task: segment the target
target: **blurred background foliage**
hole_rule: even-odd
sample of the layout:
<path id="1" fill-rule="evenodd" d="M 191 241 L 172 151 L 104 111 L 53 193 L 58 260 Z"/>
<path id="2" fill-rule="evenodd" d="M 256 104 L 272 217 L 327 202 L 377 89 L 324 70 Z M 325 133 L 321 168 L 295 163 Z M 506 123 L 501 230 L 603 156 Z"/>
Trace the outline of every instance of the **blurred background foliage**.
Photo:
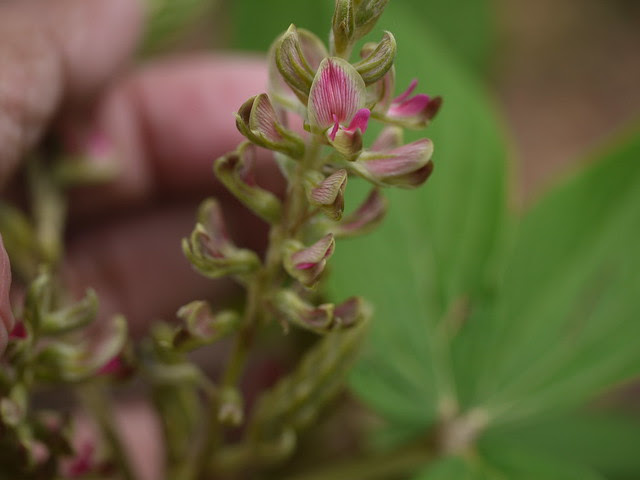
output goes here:
<path id="1" fill-rule="evenodd" d="M 478 408 L 489 418 L 472 452 L 457 452 L 426 467 L 416 479 L 631 479 L 640 477 L 640 422 L 633 408 L 639 397 L 631 388 L 620 390 L 640 375 L 640 250 L 640 134 L 636 117 L 639 110 L 638 2 L 618 0 L 522 1 L 458 0 L 393 0 L 370 39 L 378 39 L 383 29 L 393 31 L 398 43 L 398 92 L 414 77 L 420 80 L 419 90 L 444 96 L 444 108 L 426 134 L 435 141 L 435 174 L 425 187 L 415 192 L 389 192 L 392 208 L 382 228 L 366 239 L 341 242 L 336 251 L 329 288 L 334 295 L 360 294 L 375 302 L 376 316 L 369 344 L 351 378 L 351 387 L 360 400 L 384 419 L 371 448 L 398 446 L 431 433 L 439 423 Z M 262 53 L 291 22 L 326 37 L 334 3 L 330 0 L 238 0 L 212 3 L 183 0 L 192 13 L 160 15 L 145 49 L 152 53 L 179 25 L 213 19 L 216 26 L 216 45 Z M 354 180 L 348 187 L 347 209 L 356 205 L 364 187 Z M 571 161 L 575 165 L 558 180 L 547 180 Z M 607 145 L 587 154 L 597 142 Z"/>

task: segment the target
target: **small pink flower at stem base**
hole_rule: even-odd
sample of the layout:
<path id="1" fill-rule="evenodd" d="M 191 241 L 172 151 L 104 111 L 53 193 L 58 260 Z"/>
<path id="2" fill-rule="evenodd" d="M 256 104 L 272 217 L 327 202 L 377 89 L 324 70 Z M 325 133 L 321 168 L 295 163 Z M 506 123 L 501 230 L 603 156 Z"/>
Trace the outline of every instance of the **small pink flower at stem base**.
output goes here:
<path id="1" fill-rule="evenodd" d="M 362 147 L 362 134 L 366 131 L 370 113 L 365 107 L 366 99 L 366 88 L 362 78 L 351 64 L 338 57 L 333 57 L 323 60 L 319 67 L 310 90 L 308 109 L 308 121 L 312 131 L 319 133 L 327 133 L 327 140 L 342 154 L 349 158 L 357 154 Z"/>

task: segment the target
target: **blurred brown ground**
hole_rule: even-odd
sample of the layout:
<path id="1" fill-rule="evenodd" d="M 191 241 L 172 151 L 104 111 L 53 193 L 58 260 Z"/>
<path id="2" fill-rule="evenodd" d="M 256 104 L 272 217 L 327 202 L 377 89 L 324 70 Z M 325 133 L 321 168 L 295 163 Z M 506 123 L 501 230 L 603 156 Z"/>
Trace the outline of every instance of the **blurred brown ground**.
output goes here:
<path id="1" fill-rule="evenodd" d="M 582 159 L 590 151 L 633 120 L 640 118 L 640 0 L 495 0 L 499 31 L 492 83 L 515 143 L 514 148 L 519 162 L 520 198 L 528 201 L 556 175 L 574 161 Z"/>

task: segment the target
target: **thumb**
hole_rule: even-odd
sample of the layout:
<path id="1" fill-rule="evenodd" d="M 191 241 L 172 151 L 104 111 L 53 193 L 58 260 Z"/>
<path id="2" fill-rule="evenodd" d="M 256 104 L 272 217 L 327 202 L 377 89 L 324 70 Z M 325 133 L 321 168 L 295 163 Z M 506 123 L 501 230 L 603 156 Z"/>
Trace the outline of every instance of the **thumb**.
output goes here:
<path id="1" fill-rule="evenodd" d="M 108 80 L 131 52 L 141 31 L 142 8 L 140 0 L 13 0 L 0 3 L 0 187 L 10 177 L 20 159 L 38 140 L 62 101 L 76 101 L 91 95 Z"/>
<path id="2" fill-rule="evenodd" d="M 8 257 L 3 245 L 1 235 L 0 237 L 0 354 L 4 352 L 8 339 L 8 334 L 13 329 L 14 321 L 9 300 L 9 293 L 11 282 L 11 271 Z"/>

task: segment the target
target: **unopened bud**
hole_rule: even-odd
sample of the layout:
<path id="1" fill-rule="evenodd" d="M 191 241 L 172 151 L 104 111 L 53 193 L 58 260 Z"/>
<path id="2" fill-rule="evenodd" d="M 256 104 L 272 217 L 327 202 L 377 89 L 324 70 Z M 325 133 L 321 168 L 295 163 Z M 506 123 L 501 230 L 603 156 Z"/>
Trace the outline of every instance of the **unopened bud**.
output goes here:
<path id="1" fill-rule="evenodd" d="M 18 384 L 13 387 L 9 393 L 9 395 L 0 399 L 0 420 L 4 426 L 5 425 L 13 427 L 17 427 L 24 420 L 27 410 L 27 392 L 22 384 Z"/>
<path id="2" fill-rule="evenodd" d="M 366 51 L 367 55 L 359 62 L 354 65 L 354 66 L 363 79 L 366 85 L 370 85 L 382 79 L 392 67 L 395 59 L 397 47 L 394 36 L 389 32 L 385 32 L 381 41 L 371 51 Z"/>
<path id="3" fill-rule="evenodd" d="M 333 317 L 334 304 L 323 304 L 316 306 L 312 305 L 290 290 L 280 290 L 274 295 L 273 302 L 275 307 L 283 316 L 287 321 L 304 329 L 310 330 L 319 333 L 324 333 L 328 332 L 333 324 L 334 316 Z"/>
<path id="4" fill-rule="evenodd" d="M 179 350 L 184 351 L 189 351 L 204 345 L 210 344 L 224 337 L 235 330 L 240 320 L 236 312 L 229 310 L 213 313 L 209 304 L 204 301 L 195 301 L 181 307 L 176 314 L 185 323 L 178 328 L 173 339 L 173 346 Z"/>
<path id="5" fill-rule="evenodd" d="M 275 48 L 275 59 L 276 65 L 282 77 L 302 103 L 306 104 L 311 86 L 314 76 L 314 72 L 305 57 L 299 36 L 297 31 L 295 25 L 291 25 L 287 31 L 283 34 Z"/>
<path id="6" fill-rule="evenodd" d="M 268 82 L 268 93 L 273 102 L 296 112 L 303 114 L 306 107 L 299 102 L 297 97 L 289 87 L 279 70 L 276 61 L 276 50 L 286 32 L 278 37 L 269 50 L 267 59 L 269 79 Z M 316 35 L 309 31 L 304 29 L 297 29 L 297 33 L 299 42 L 303 56 L 310 67 L 312 72 L 315 72 L 323 59 L 329 56 L 324 43 Z"/>
<path id="7" fill-rule="evenodd" d="M 335 54 L 343 58 L 348 58 L 352 48 L 352 45 L 355 39 L 355 21 L 353 0 L 336 0 L 336 4 L 332 21 L 332 33 L 331 37 Z"/>
<path id="8" fill-rule="evenodd" d="M 198 216 L 198 222 L 189 239 L 183 239 L 182 245 L 183 251 L 196 270 L 208 278 L 217 278 L 228 275 L 243 275 L 251 273 L 258 268 L 260 261 L 256 254 L 250 250 L 237 248 L 232 242 L 228 235 L 220 207 L 217 201 L 213 199 L 207 199 L 201 205 Z"/>
<path id="9" fill-rule="evenodd" d="M 369 33 L 373 28 L 382 14 L 389 0 L 356 0 L 355 16 L 356 38 L 358 39 Z"/>
<path id="10" fill-rule="evenodd" d="M 96 292 L 92 289 L 88 289 L 83 299 L 65 308 L 44 314 L 42 318 L 41 328 L 41 332 L 46 335 L 56 335 L 65 333 L 82 328 L 92 322 L 96 317 L 98 310 L 98 298 Z"/>
<path id="11" fill-rule="evenodd" d="M 95 339 L 88 339 L 75 345 L 55 342 L 48 344 L 37 356 L 35 362 L 35 370 L 36 378 L 45 381 L 54 381 L 77 382 L 85 380 L 97 374 L 99 370 L 113 358 L 120 354 L 124 349 L 127 339 L 127 322 L 122 316 L 115 316 L 111 322 L 110 329 L 96 341 Z"/>
<path id="12" fill-rule="evenodd" d="M 335 241 L 332 234 L 328 234 L 312 245 L 306 248 L 298 242 L 291 240 L 285 244 L 284 266 L 287 272 L 294 278 L 307 287 L 313 287 L 318 281 L 325 268 L 328 259 L 333 254 L 335 247 Z"/>
<path id="13" fill-rule="evenodd" d="M 255 146 L 245 143 L 236 151 L 217 159 L 214 165 L 214 170 L 217 177 L 233 195 L 256 214 L 269 223 L 275 223 L 281 218 L 282 208 L 280 200 L 272 193 L 258 187 L 253 179 L 253 165 L 255 161 Z"/>
<path id="14" fill-rule="evenodd" d="M 368 319 L 371 315 L 372 307 L 360 297 L 352 297 L 335 307 L 334 312 L 335 322 L 345 328 L 354 326 Z"/>
<path id="15" fill-rule="evenodd" d="M 351 237 L 367 233 L 373 230 L 382 222 L 387 210 L 387 201 L 377 188 L 372 190 L 360 207 L 332 229 L 335 236 L 340 238 Z"/>
<path id="16" fill-rule="evenodd" d="M 265 93 L 251 98 L 243 104 L 236 115 L 236 125 L 239 131 L 253 143 L 268 149 L 281 152 L 293 158 L 302 158 L 305 149 L 303 140 L 297 135 L 280 124 L 270 100 Z"/>
<path id="17" fill-rule="evenodd" d="M 433 151 L 433 143 L 426 138 L 394 149 L 377 151 L 367 151 L 362 153 L 354 165 L 354 169 L 362 176 L 376 185 L 385 186 L 395 186 L 403 188 L 415 188 L 424 183 L 430 175 L 433 169 L 431 158 Z"/>
<path id="18" fill-rule="evenodd" d="M 308 199 L 311 204 L 320 208 L 326 216 L 335 221 L 339 221 L 342 217 L 344 209 L 344 195 L 348 178 L 347 171 L 343 169 L 339 169 L 330 175 L 308 192 Z"/>

